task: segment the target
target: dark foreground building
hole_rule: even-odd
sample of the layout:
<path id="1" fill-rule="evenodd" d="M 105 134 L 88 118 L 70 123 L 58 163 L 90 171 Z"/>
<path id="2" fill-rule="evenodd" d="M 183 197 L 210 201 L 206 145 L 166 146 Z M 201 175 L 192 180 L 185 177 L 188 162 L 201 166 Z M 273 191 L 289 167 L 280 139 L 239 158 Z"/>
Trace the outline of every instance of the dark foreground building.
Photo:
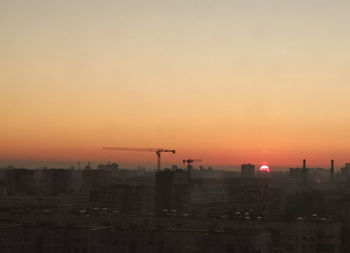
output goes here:
<path id="1" fill-rule="evenodd" d="M 69 227 L 47 226 L 43 225 L 39 226 L 23 226 L 19 225 L 5 226 L 0 226 L 0 251 L 3 253 L 64 253 L 95 253 L 99 252 L 110 253 L 114 252 L 123 253 L 168 253 L 173 252 L 200 253 L 204 252 L 213 253 L 235 252 L 254 253 L 270 253 L 270 233 L 254 229 L 248 230 L 242 230 L 229 228 L 220 231 L 214 230 L 206 230 L 184 229 L 153 227 L 142 227 L 134 225 L 115 227 Z"/>

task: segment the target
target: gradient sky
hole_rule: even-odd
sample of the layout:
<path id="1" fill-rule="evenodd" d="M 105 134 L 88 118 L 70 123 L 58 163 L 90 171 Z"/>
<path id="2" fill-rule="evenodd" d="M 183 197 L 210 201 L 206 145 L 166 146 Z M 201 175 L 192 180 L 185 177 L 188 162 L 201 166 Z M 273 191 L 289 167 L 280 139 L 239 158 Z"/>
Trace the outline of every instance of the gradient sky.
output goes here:
<path id="1" fill-rule="evenodd" d="M 244 162 L 267 163 L 273 166 L 298 166 L 305 157 L 311 166 L 329 166 L 329 159 L 335 159 L 338 167 L 350 159 L 350 1 L 295 0 L 291 1 L 212 1 L 205 0 L 119 1 L 67 1 L 0 0 L 0 161 L 117 161 L 122 164 L 155 162 L 155 154 L 143 153 L 101 151 L 102 146 L 152 147 L 173 148 L 178 151 L 176 155 L 166 154 L 163 160 L 165 164 L 177 163 L 186 158 L 201 158 L 209 165 L 236 165 Z"/>

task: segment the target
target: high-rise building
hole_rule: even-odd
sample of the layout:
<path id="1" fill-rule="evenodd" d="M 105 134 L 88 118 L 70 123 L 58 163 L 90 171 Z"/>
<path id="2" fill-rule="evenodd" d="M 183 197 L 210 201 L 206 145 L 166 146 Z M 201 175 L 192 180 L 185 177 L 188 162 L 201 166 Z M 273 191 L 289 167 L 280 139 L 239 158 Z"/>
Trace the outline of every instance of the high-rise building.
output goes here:
<path id="1" fill-rule="evenodd" d="M 6 194 L 9 195 L 30 195 L 34 194 L 35 184 L 34 175 L 34 171 L 32 170 L 15 168 L 5 169 L 5 181 L 4 179 Z"/>
<path id="2" fill-rule="evenodd" d="M 188 206 L 189 202 L 190 180 L 189 172 L 187 170 L 175 169 L 166 169 L 157 171 L 155 177 L 155 205 L 156 211 L 168 210 L 169 211 L 176 210 L 178 214 L 185 212 Z"/>
<path id="3" fill-rule="evenodd" d="M 255 165 L 251 164 L 242 164 L 241 167 L 241 176 L 244 177 L 254 177 L 255 173 Z"/>
<path id="4" fill-rule="evenodd" d="M 95 170 L 89 169 L 91 170 L 84 170 L 82 176 L 82 192 L 89 195 L 90 201 L 99 201 L 104 193 L 104 189 L 110 185 L 112 181 L 112 173 L 111 171 L 99 170 Z"/>
<path id="5" fill-rule="evenodd" d="M 341 168 L 341 174 L 345 176 L 349 176 L 350 172 L 350 163 L 345 163 L 345 166 Z"/>
<path id="6" fill-rule="evenodd" d="M 52 195 L 58 195 L 64 193 L 68 193 L 73 191 L 73 183 L 72 170 L 64 169 L 46 169 L 48 170 L 43 170 L 43 175 L 42 173 L 43 181 L 42 180 L 43 187 L 43 191 L 45 194 Z"/>

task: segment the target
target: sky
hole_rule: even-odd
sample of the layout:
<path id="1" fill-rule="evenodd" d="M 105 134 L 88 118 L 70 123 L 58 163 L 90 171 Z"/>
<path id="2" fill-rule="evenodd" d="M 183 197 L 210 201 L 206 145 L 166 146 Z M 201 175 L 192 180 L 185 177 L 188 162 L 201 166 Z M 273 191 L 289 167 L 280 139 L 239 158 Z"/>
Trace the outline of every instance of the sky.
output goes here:
<path id="1" fill-rule="evenodd" d="M 219 0 L 135 1 L 131 0 L 69 1 L 0 0 L 0 164 L 21 162 L 114 161 L 126 166 L 130 164 L 156 164 L 156 155 L 151 153 L 102 151 L 102 146 L 145 147 L 176 149 L 176 154 L 163 154 L 163 166 L 178 163 L 187 158 L 202 158 L 205 165 L 233 167 L 245 162 L 260 164 L 265 162 L 272 167 L 300 167 L 303 159 L 307 159 L 310 166 L 330 166 L 330 159 L 334 159 L 338 168 L 350 159 L 350 71 L 350 2 L 333 0 L 273 1 L 261 0 L 229 1 Z"/>

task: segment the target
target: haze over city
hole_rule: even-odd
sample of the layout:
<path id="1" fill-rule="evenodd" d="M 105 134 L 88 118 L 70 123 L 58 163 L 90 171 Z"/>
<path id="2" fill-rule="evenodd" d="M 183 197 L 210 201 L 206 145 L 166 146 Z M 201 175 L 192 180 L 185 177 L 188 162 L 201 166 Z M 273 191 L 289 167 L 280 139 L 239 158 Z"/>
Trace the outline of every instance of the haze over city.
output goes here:
<path id="1" fill-rule="evenodd" d="M 85 161 L 117 161 L 122 165 L 155 164 L 155 154 L 126 152 L 122 153 L 104 152 L 101 146 L 151 147 L 177 149 L 177 154 L 164 156 L 164 165 L 176 164 L 187 156 L 203 158 L 204 165 L 237 167 L 244 162 L 260 164 L 266 162 L 272 166 L 285 168 L 300 166 L 302 159 L 307 159 L 310 166 L 329 167 L 329 160 L 334 158 L 337 168 L 350 159 L 349 77 L 348 73 L 350 36 L 349 1 L 106 1 L 2 1 L 0 3 L 0 29 L 1 33 L 0 58 L 0 113 L 1 117 L 0 136 L 0 159 L 2 165 L 20 163 L 34 164 Z"/>

